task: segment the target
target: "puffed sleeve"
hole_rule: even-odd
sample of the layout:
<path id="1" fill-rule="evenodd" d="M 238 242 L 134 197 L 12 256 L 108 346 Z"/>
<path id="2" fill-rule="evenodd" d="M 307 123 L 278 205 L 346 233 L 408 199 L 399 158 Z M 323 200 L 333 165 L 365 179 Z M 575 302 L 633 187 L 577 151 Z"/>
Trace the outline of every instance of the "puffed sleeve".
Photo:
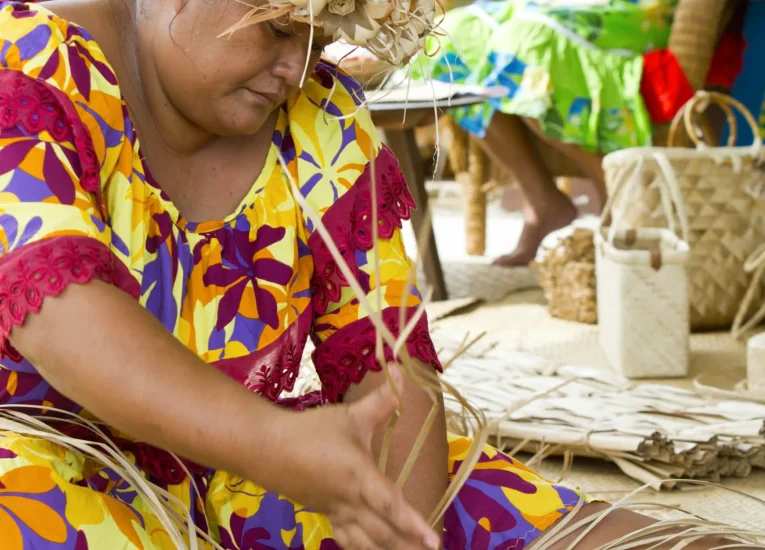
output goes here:
<path id="1" fill-rule="evenodd" d="M 354 184 L 323 215 L 322 220 L 374 308 L 376 304 L 374 246 L 378 248 L 383 320 L 395 337 L 399 334 L 400 305 L 405 304 L 407 321 L 413 316 L 423 297 L 416 287 L 405 293 L 408 275 L 412 264 L 405 250 L 402 234 L 402 222 L 409 219 L 411 210 L 415 205 L 397 161 L 389 149 L 383 145 L 374 160 L 369 162 Z M 375 330 L 367 312 L 358 301 L 318 232 L 314 231 L 308 241 L 314 258 L 314 273 L 311 288 L 313 297 L 314 319 L 312 337 L 317 347 L 312 358 L 322 384 L 324 397 L 327 402 L 339 402 L 351 384 L 360 382 L 368 370 L 381 370 L 374 357 L 375 343 Z M 429 333 L 427 316 L 423 314 L 407 340 L 407 349 L 410 355 L 439 370 L 440 364 Z M 379 231 L 377 244 L 373 242 L 372 219 L 372 185 L 376 186 Z M 393 359 L 392 352 L 386 345 L 385 351 L 388 361 Z M 375 163 L 373 182 L 371 162 Z"/>
<path id="2" fill-rule="evenodd" d="M 111 283 L 137 298 L 140 290 L 137 282 L 123 262 L 112 252 L 115 242 L 102 199 L 102 161 L 98 158 L 90 133 L 67 94 L 39 77 L 5 65 L 0 70 L 0 356 L 19 357 L 7 340 L 12 328 L 23 324 L 26 316 L 39 311 L 45 298 L 58 295 L 71 283 L 85 283 L 95 278 Z M 18 50 L 23 37 L 10 43 L 6 35 L 0 37 L 6 52 Z"/>

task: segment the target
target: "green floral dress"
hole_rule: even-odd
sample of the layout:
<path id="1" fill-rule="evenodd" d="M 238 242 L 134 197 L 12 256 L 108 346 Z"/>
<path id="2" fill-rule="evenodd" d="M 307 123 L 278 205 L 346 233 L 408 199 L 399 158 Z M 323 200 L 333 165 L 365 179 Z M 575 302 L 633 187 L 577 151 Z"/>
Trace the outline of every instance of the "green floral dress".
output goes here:
<path id="1" fill-rule="evenodd" d="M 543 131 L 556 140 L 580 145 L 588 151 L 606 153 L 627 147 L 650 145 L 652 133 L 651 122 L 640 94 L 644 52 L 666 47 L 677 0 L 596 0 L 580 2 L 518 0 L 482 1 L 448 12 L 442 25 L 445 36 L 430 37 L 427 52 L 439 51 L 434 57 L 423 56 L 413 62 L 415 78 L 433 78 L 439 81 L 502 87 L 506 93 L 485 105 L 455 110 L 453 115 L 465 129 L 482 137 L 496 111 L 537 119 Z"/>

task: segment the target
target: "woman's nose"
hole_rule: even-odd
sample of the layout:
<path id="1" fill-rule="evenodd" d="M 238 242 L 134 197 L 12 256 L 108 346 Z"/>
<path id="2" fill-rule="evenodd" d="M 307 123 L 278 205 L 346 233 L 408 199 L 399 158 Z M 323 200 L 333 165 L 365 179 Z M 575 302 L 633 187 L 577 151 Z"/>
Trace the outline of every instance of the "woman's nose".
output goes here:
<path id="1" fill-rule="evenodd" d="M 290 88 L 296 88 L 300 86 L 306 63 L 316 63 L 313 53 L 309 47 L 308 37 L 300 36 L 284 44 L 274 64 L 272 72 L 274 76 L 284 80 Z M 308 66 L 309 74 L 312 67 Z"/>

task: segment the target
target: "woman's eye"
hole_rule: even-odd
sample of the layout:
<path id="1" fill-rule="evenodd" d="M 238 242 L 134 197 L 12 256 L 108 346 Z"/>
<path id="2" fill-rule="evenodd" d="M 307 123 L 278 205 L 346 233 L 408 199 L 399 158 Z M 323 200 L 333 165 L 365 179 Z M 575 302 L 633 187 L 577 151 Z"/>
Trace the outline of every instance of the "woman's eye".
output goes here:
<path id="1" fill-rule="evenodd" d="M 292 35 L 289 34 L 289 33 L 282 30 L 273 25 L 270 25 L 272 31 L 274 35 L 278 38 L 286 38 Z"/>

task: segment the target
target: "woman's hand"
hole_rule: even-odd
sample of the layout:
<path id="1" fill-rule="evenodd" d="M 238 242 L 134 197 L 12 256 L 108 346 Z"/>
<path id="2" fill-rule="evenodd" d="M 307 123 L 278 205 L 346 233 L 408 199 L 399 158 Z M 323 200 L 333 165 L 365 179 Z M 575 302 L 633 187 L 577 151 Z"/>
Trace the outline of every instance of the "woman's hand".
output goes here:
<path id="1" fill-rule="evenodd" d="M 406 502 L 402 493 L 393 482 L 380 473 L 372 452 L 372 438 L 379 426 L 384 425 L 395 411 L 397 405 L 395 397 L 387 385 L 383 385 L 351 406 L 331 406 L 292 415 L 285 433 L 295 454 L 286 467 L 293 486 L 283 487 L 284 493 L 292 495 L 301 503 L 328 516 L 332 525 L 335 539 L 347 550 L 399 549 L 412 550 L 425 548 L 440 550 L 440 539 L 415 509 Z M 393 377 L 400 390 L 402 386 L 399 370 L 392 368 Z"/>

